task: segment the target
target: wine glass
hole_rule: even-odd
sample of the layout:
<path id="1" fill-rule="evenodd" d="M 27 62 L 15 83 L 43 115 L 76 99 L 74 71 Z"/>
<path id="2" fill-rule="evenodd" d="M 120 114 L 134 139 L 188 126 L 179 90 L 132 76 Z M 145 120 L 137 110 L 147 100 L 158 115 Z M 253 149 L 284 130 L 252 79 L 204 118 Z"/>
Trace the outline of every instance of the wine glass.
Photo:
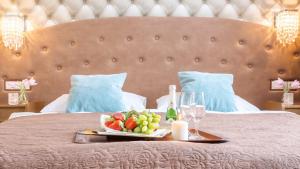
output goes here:
<path id="1" fill-rule="evenodd" d="M 201 120 L 206 114 L 205 107 L 205 100 L 204 93 L 202 92 L 196 95 L 195 104 L 195 117 L 197 117 L 197 120 Z"/>
<path id="2" fill-rule="evenodd" d="M 195 102 L 193 111 L 191 111 L 192 120 L 194 124 L 194 129 L 196 130 L 194 134 L 195 135 L 201 137 L 199 134 L 198 129 L 199 131 L 199 124 L 200 122 L 206 114 L 205 107 L 205 102 L 204 93 L 202 92 L 195 94 Z"/>
<path id="3" fill-rule="evenodd" d="M 195 92 L 186 91 L 182 91 L 179 100 L 179 111 L 182 119 L 188 122 L 189 122 L 189 128 L 193 128 L 192 124 L 193 118 L 192 114 L 193 114 L 195 103 Z M 190 135 L 192 134 L 191 132 Z"/>

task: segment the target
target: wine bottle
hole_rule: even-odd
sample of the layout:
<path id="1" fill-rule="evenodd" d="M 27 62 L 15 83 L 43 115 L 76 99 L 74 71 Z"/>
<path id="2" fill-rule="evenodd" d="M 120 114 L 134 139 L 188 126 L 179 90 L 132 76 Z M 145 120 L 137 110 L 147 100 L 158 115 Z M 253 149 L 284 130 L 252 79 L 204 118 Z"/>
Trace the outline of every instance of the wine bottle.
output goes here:
<path id="1" fill-rule="evenodd" d="M 169 97 L 170 99 L 166 114 L 166 120 L 168 121 L 172 121 L 177 119 L 177 114 L 176 103 L 177 105 L 176 98 L 176 85 L 169 85 Z"/>

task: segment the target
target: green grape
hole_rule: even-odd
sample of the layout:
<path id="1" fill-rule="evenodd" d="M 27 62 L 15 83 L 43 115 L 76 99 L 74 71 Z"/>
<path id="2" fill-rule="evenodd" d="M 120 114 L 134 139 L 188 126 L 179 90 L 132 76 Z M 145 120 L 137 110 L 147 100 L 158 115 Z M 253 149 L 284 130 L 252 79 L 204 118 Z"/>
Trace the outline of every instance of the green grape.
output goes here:
<path id="1" fill-rule="evenodd" d="M 148 118 L 148 122 L 151 123 L 153 121 L 153 117 L 152 116 Z"/>
<path id="2" fill-rule="evenodd" d="M 153 129 L 149 129 L 144 133 L 147 134 L 151 134 L 155 131 Z"/>
<path id="3" fill-rule="evenodd" d="M 161 119 L 161 115 L 155 114 L 154 118 Z"/>
<path id="4" fill-rule="evenodd" d="M 150 129 L 154 129 L 154 125 L 153 124 L 155 123 L 149 123 L 148 128 Z"/>
<path id="5" fill-rule="evenodd" d="M 136 127 L 133 132 L 136 133 L 140 133 L 141 132 L 141 128 L 140 127 Z"/>
<path id="6" fill-rule="evenodd" d="M 144 120 L 139 120 L 139 123 L 136 124 L 143 124 Z"/>
<path id="7" fill-rule="evenodd" d="M 137 125 L 138 123 L 139 125 L 141 121 L 138 117 L 136 120 Z"/>
<path id="8" fill-rule="evenodd" d="M 140 129 L 144 126 L 142 124 L 138 124 L 137 128 L 138 126 Z"/>
<path id="9" fill-rule="evenodd" d="M 148 121 L 143 121 L 142 125 L 145 126 L 147 126 L 148 125 Z"/>
<path id="10" fill-rule="evenodd" d="M 161 116 L 155 113 L 151 113 L 147 111 L 144 111 L 138 115 L 137 118 L 136 123 L 137 121 L 137 126 L 133 131 L 133 132 L 138 133 L 152 134 L 155 130 L 159 128 L 159 124 L 161 117 Z"/>
<path id="11" fill-rule="evenodd" d="M 142 120 L 147 120 L 147 117 L 144 115 L 139 115 L 139 119 Z"/>
<path id="12" fill-rule="evenodd" d="M 151 121 L 154 123 L 159 123 L 160 121 L 160 119 L 156 118 L 155 118 Z"/>
<path id="13" fill-rule="evenodd" d="M 142 128 L 142 132 L 145 133 L 148 129 L 148 127 L 147 126 L 143 126 Z"/>
<path id="14" fill-rule="evenodd" d="M 151 129 L 158 129 L 159 128 L 159 124 L 157 123 L 151 123 L 147 126 Z"/>
<path id="15" fill-rule="evenodd" d="M 125 128 L 124 127 L 122 131 L 127 132 L 127 129 Z"/>

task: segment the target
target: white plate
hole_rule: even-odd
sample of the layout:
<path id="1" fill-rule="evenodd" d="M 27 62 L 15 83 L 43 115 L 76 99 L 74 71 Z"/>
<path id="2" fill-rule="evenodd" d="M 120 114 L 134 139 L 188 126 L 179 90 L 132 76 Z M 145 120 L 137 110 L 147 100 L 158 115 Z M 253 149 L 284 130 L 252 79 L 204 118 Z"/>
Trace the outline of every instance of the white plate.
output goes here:
<path id="1" fill-rule="evenodd" d="M 100 119 L 101 129 L 105 131 L 97 131 L 97 134 L 102 135 L 120 136 L 138 137 L 156 138 L 161 138 L 172 132 L 168 129 L 166 129 L 162 128 L 158 129 L 151 134 L 134 133 L 132 132 L 124 132 L 112 129 L 105 126 L 105 120 L 111 116 L 108 115 L 101 115 Z"/>

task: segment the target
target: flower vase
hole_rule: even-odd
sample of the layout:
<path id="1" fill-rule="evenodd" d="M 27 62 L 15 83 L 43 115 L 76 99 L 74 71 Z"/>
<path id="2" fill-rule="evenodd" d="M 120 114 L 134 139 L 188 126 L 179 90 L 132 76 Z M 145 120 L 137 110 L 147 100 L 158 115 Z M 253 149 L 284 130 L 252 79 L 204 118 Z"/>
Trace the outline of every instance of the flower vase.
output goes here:
<path id="1" fill-rule="evenodd" d="M 19 104 L 23 104 L 24 105 L 28 104 L 28 102 L 26 90 L 24 86 L 20 88 L 19 97 Z"/>
<path id="2" fill-rule="evenodd" d="M 294 104 L 294 93 L 284 92 L 283 95 L 283 100 L 282 98 L 283 104 L 290 105 Z"/>

